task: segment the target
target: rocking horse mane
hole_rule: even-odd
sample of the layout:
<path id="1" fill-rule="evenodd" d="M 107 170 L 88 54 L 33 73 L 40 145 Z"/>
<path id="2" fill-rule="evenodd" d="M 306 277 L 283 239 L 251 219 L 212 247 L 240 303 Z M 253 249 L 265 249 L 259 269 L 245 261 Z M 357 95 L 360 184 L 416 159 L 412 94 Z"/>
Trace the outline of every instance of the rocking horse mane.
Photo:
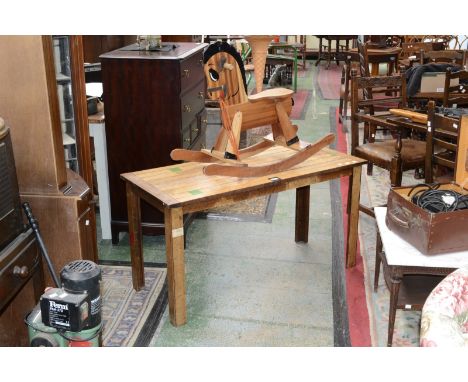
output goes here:
<path id="1" fill-rule="evenodd" d="M 247 94 L 247 87 L 245 71 L 244 65 L 241 56 L 236 49 L 226 42 L 217 41 L 209 46 L 204 53 L 203 60 L 204 64 L 213 56 L 218 53 L 223 52 L 230 54 L 236 61 L 239 67 L 242 77 L 244 88 Z"/>

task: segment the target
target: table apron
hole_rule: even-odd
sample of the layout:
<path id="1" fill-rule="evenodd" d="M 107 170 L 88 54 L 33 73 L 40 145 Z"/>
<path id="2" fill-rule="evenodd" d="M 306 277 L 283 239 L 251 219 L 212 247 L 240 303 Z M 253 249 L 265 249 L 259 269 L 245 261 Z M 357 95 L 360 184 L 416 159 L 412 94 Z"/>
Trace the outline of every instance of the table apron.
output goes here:
<path id="1" fill-rule="evenodd" d="M 192 202 L 182 205 L 184 213 L 196 212 L 210 208 L 219 207 L 256 197 L 262 196 L 298 188 L 330 180 L 343 176 L 348 176 L 352 174 L 352 168 L 349 168 L 338 171 L 340 172 L 335 171 L 331 173 L 311 176 L 295 180 L 278 182 L 278 184 L 271 187 L 232 194 L 228 194 L 220 196 L 215 196 L 211 198 Z"/>

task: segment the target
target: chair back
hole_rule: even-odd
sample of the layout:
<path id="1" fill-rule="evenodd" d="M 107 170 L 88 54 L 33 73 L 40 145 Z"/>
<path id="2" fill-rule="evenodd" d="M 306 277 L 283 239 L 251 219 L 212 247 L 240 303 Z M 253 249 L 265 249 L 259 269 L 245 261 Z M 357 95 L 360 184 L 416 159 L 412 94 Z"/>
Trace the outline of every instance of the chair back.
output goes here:
<path id="1" fill-rule="evenodd" d="M 459 133 L 460 118 L 446 116 L 435 112 L 435 104 L 433 100 L 428 103 L 428 127 L 426 137 L 425 182 L 431 184 L 434 180 L 433 169 L 434 165 L 440 165 L 455 170 L 457 147 L 457 141 Z"/>
<path id="2" fill-rule="evenodd" d="M 438 51 L 427 51 L 423 53 L 421 62 L 422 64 L 429 63 L 450 63 L 462 66 L 464 63 L 465 55 L 465 51 L 453 50 L 442 50 Z"/>
<path id="3" fill-rule="evenodd" d="M 468 105 L 468 71 L 463 70 L 456 72 L 452 72 L 452 68 L 447 68 L 445 82 L 444 86 L 443 107 L 450 107 L 454 105 L 460 106 L 461 105 Z"/>
<path id="4" fill-rule="evenodd" d="M 391 108 L 404 108 L 407 106 L 406 89 L 406 81 L 403 74 L 388 76 L 367 76 L 365 77 L 357 75 L 357 72 L 354 68 L 351 72 L 351 109 L 352 119 L 351 144 L 352 148 L 358 146 L 358 125 L 359 121 L 358 114 L 362 111 L 373 116 L 374 109 L 383 110 L 387 110 Z M 391 89 L 388 94 L 384 93 L 379 94 L 379 97 L 367 98 L 365 95 L 366 90 L 371 94 L 374 89 L 383 89 L 381 88 Z M 360 90 L 364 93 L 364 97 L 360 100 L 359 96 Z"/>
<path id="5" fill-rule="evenodd" d="M 359 63 L 360 75 L 363 77 L 370 77 L 369 64 L 369 62 L 367 50 L 367 43 L 362 42 L 358 37 L 357 42 L 357 46 L 359 58 Z"/>
<path id="6" fill-rule="evenodd" d="M 420 62 L 424 52 L 433 51 L 433 42 L 412 42 L 410 43 L 406 42 L 402 44 L 402 50 L 400 54 L 400 59 L 407 59 L 411 56 L 416 56 L 416 61 Z"/>

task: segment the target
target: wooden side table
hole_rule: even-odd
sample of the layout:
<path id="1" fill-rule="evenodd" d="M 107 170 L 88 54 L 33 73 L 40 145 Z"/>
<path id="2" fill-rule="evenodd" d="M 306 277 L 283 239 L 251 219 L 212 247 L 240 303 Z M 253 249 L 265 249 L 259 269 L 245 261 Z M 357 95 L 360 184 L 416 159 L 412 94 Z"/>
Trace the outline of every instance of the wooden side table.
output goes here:
<path id="1" fill-rule="evenodd" d="M 396 309 L 415 310 L 420 311 L 428 295 L 444 277 L 458 268 L 468 265 L 468 251 L 441 254 L 437 255 L 426 255 L 420 252 L 389 229 L 385 221 L 387 207 L 375 207 L 374 211 L 378 229 L 377 233 L 376 256 L 374 287 L 374 291 L 377 290 L 380 268 L 380 264 L 382 264 L 384 278 L 390 293 L 389 318 L 387 346 L 392 346 Z"/>

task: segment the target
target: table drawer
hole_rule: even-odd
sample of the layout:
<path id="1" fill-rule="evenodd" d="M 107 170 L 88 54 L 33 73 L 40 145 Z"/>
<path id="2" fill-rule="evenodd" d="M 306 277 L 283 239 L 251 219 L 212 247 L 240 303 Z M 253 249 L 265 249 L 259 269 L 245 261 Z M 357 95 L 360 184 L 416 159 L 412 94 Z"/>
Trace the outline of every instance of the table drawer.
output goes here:
<path id="1" fill-rule="evenodd" d="M 20 234 L 12 243 L 1 252 L 0 263 L 0 309 L 8 303 L 30 278 L 35 271 L 39 263 L 39 255 L 34 235 L 31 229 L 24 233 Z"/>
<path id="2" fill-rule="evenodd" d="M 204 83 L 205 82 L 201 81 L 189 92 L 181 98 L 181 112 L 182 126 L 185 126 L 193 120 L 197 115 L 200 111 L 204 109 L 205 100 L 204 87 Z"/>
<path id="3" fill-rule="evenodd" d="M 181 94 L 185 93 L 188 90 L 200 81 L 204 80 L 203 61 L 203 52 L 201 51 L 184 60 L 180 64 L 181 88 Z"/>

